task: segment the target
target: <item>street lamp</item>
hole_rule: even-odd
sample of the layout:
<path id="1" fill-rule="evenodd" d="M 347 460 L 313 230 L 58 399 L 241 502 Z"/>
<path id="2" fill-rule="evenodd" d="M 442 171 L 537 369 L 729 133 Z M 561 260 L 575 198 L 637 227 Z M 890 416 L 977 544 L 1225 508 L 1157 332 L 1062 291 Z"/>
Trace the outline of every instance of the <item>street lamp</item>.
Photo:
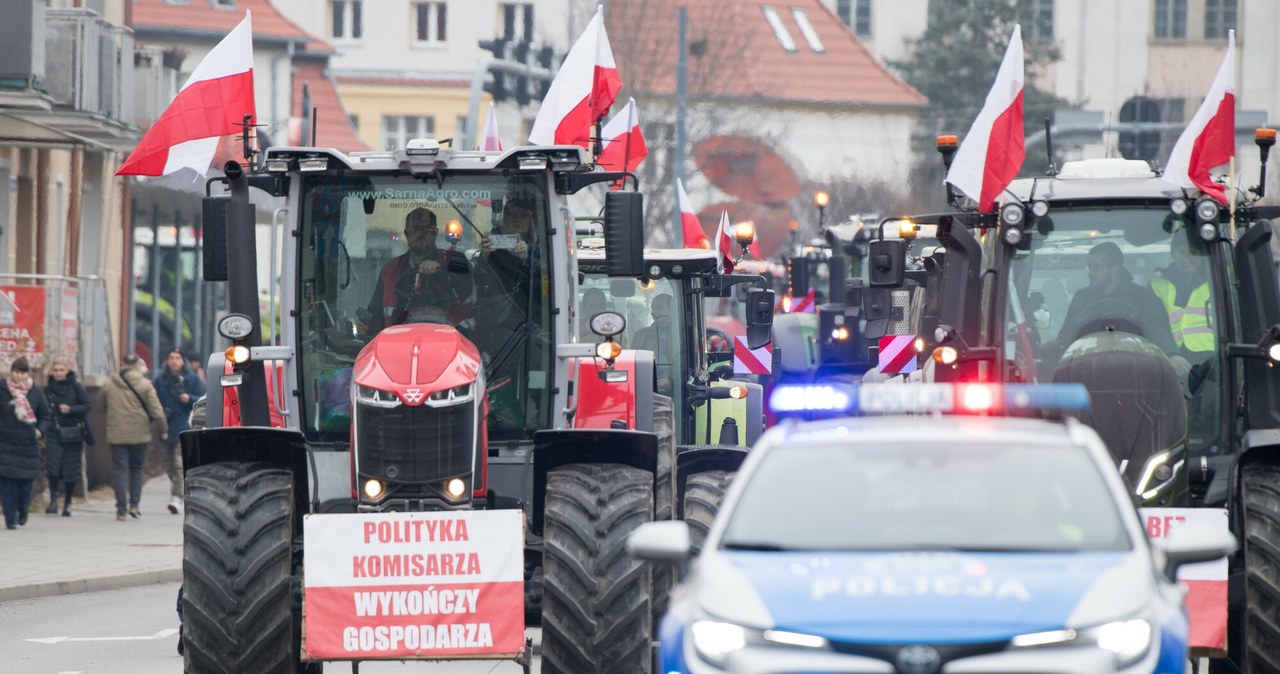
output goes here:
<path id="1" fill-rule="evenodd" d="M 818 208 L 819 217 L 818 226 L 819 231 L 821 231 L 823 227 L 824 214 L 825 208 L 828 205 L 830 198 L 827 192 L 821 190 L 814 194 L 814 202 Z"/>

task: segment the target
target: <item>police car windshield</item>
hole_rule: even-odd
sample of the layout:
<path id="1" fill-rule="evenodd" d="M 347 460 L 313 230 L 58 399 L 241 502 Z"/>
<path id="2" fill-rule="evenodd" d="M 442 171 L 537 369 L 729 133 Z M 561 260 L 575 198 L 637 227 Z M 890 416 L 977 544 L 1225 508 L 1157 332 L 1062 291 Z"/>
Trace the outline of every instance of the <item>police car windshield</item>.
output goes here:
<path id="1" fill-rule="evenodd" d="M 1082 449 L 1063 444 L 1030 446 L 987 442 L 953 444 L 883 444 L 805 445 L 772 450 L 750 475 L 721 540 L 721 548 L 765 550 L 933 550 L 1088 551 L 1131 550 L 1132 544 L 1099 469 Z"/>

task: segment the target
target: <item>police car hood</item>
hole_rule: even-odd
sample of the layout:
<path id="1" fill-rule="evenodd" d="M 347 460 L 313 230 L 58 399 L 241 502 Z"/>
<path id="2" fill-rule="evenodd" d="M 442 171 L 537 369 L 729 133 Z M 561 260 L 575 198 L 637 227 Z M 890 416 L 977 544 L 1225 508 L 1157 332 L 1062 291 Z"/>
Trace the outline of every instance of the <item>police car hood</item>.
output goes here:
<path id="1" fill-rule="evenodd" d="M 791 553 L 743 551 L 708 551 L 699 562 L 693 599 L 700 611 L 711 617 L 751 627 L 779 629 L 823 636 L 834 641 L 872 643 L 998 641 L 1020 634 L 1057 629 L 1085 627 L 1135 615 L 1147 605 L 1156 589 L 1151 563 L 1133 552 L 1059 553 L 1013 552 L 971 553 Z"/>

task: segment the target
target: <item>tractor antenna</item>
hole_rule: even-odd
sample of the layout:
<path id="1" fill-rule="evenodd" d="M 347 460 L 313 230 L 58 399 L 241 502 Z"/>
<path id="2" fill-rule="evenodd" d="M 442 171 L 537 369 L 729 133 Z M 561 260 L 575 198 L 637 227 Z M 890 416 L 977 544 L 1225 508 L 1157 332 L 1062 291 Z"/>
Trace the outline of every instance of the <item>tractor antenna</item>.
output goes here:
<path id="1" fill-rule="evenodd" d="M 317 125 L 318 117 L 318 108 L 313 106 L 311 117 L 311 133 L 310 146 L 315 148 L 316 144 Z"/>
<path id="2" fill-rule="evenodd" d="M 254 116 L 250 114 L 244 114 L 242 121 L 242 141 L 243 155 L 247 164 L 252 165 L 252 158 L 257 152 L 252 146 L 250 140 L 250 129 L 254 126 L 250 123 Z"/>
<path id="3" fill-rule="evenodd" d="M 1048 164 L 1047 174 L 1050 176 L 1056 175 L 1058 171 L 1054 161 L 1052 138 L 1052 129 L 1051 120 L 1048 116 L 1044 118 L 1045 130 L 1046 149 Z"/>

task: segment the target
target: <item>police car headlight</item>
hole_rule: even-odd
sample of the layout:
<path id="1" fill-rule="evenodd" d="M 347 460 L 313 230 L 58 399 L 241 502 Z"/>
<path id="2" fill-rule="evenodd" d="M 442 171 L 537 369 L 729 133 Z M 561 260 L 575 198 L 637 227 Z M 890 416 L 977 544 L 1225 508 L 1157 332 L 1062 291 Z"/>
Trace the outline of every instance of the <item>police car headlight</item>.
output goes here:
<path id="1" fill-rule="evenodd" d="M 1112 652 L 1116 657 L 1118 667 L 1129 666 L 1146 655 L 1152 645 L 1153 628 L 1150 622 L 1144 619 L 1137 619 L 1108 623 L 1082 632 L 1082 636 L 1095 642 L 1099 648 Z"/>
<path id="2" fill-rule="evenodd" d="M 728 655 L 745 647 L 747 643 L 747 630 L 741 626 L 717 621 L 699 620 L 692 623 L 689 628 L 692 644 L 697 655 L 713 665 L 723 666 Z"/>

